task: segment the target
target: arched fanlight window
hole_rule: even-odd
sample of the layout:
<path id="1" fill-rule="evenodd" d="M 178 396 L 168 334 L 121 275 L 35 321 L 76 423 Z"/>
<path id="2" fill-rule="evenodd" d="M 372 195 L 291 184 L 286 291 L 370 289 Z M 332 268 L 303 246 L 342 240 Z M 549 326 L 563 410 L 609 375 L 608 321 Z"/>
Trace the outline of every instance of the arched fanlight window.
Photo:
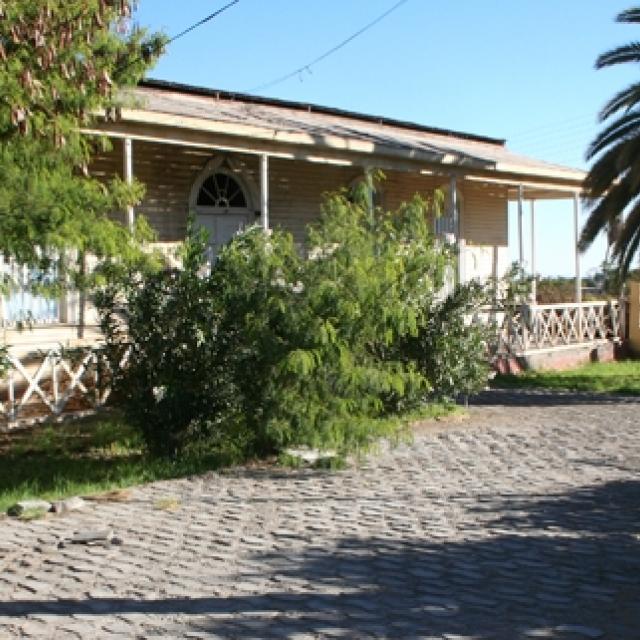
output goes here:
<path id="1" fill-rule="evenodd" d="M 252 179 L 241 162 L 225 156 L 218 156 L 208 161 L 194 182 L 191 191 L 189 202 L 190 209 L 199 214 L 210 214 L 239 213 L 254 214 L 256 202 L 258 202 L 257 191 Z"/>
<path id="2" fill-rule="evenodd" d="M 196 206 L 211 207 L 227 210 L 233 208 L 240 208 L 244 209 L 248 208 L 247 199 L 243 189 L 238 180 L 227 172 L 223 172 L 218 170 L 203 181 L 197 196 Z"/>
<path id="3" fill-rule="evenodd" d="M 197 225 L 206 230 L 208 237 L 207 255 L 212 262 L 218 254 L 222 246 L 228 243 L 241 230 L 255 223 L 257 212 L 254 207 L 257 200 L 257 191 L 244 165 L 240 162 L 228 157 L 219 156 L 208 161 L 193 184 L 189 201 L 190 210 L 195 214 Z"/>

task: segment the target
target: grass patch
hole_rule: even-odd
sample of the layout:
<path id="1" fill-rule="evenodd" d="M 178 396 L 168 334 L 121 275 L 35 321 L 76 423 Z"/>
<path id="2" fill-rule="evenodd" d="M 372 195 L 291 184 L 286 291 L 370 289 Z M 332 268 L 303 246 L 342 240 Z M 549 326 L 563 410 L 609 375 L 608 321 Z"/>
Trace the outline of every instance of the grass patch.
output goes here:
<path id="1" fill-rule="evenodd" d="M 30 428 L 0 433 L 0 512 L 5 512 L 9 506 L 20 500 L 33 499 L 57 500 L 76 495 L 84 496 L 116 490 L 157 480 L 181 477 L 205 472 L 237 461 L 222 454 L 187 456 L 172 460 L 154 458 L 145 453 L 140 438 L 122 418 L 115 414 L 107 416 L 99 416 L 61 424 L 37 426 Z"/>
<path id="2" fill-rule="evenodd" d="M 128 495 L 124 488 L 158 480 L 177 478 L 202 473 L 240 462 L 233 450 L 211 454 L 185 455 L 173 460 L 153 457 L 145 453 L 140 436 L 116 413 L 59 424 L 44 425 L 0 433 L 0 514 L 17 501 L 30 499 L 59 500 L 73 496 L 93 496 L 97 499 L 118 500 L 126 500 Z M 378 421 L 379 435 L 402 434 L 403 427 L 414 421 L 446 416 L 459 410 L 454 405 L 434 404 L 405 416 Z M 179 509 L 180 503 L 176 498 L 168 497 L 157 501 L 155 508 L 168 511 Z M 342 460 L 331 460 L 330 465 L 340 468 Z M 292 460 L 282 460 L 286 464 L 293 465 Z"/>
<path id="3" fill-rule="evenodd" d="M 491 385 L 500 388 L 522 388 L 533 387 L 564 390 L 573 390 L 600 393 L 614 393 L 634 395 L 640 395 L 640 360 L 627 360 L 618 362 L 606 363 L 592 363 L 579 368 L 567 371 L 529 371 L 516 375 L 506 375 L 496 376 Z"/>

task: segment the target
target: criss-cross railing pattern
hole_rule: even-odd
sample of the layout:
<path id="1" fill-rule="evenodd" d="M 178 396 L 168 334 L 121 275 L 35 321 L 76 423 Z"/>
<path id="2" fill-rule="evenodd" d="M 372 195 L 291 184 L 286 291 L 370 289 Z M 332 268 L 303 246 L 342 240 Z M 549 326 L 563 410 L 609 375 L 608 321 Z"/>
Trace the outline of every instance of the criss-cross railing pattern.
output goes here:
<path id="1" fill-rule="evenodd" d="M 96 409 L 105 404 L 111 392 L 109 384 L 111 373 L 109 362 L 101 348 L 87 348 L 67 350 L 51 349 L 35 357 L 31 356 L 28 360 L 9 355 L 5 356 L 5 373 L 0 389 L 2 396 L 0 403 L 0 421 L 12 425 L 24 418 L 26 414 L 34 414 L 41 418 L 54 417 L 70 411 L 69 406 L 73 398 L 86 409 Z M 118 366 L 124 366 L 128 357 L 127 350 Z"/>
<path id="2" fill-rule="evenodd" d="M 541 305 L 524 305 L 517 307 L 506 313 L 500 330 L 498 350 L 515 353 L 537 349 L 544 349 L 586 343 L 603 340 L 616 340 L 621 337 L 619 305 L 617 301 L 597 301 L 593 302 Z"/>

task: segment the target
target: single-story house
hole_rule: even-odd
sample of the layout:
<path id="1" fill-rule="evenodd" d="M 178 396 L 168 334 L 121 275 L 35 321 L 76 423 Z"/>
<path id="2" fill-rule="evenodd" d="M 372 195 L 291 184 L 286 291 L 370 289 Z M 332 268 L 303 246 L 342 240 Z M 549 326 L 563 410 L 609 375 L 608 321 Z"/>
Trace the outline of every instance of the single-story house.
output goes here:
<path id="1" fill-rule="evenodd" d="M 251 96 L 147 79 L 133 90 L 115 119 L 102 121 L 86 132 L 106 134 L 113 142 L 112 150 L 96 157 L 90 169 L 93 175 L 108 177 L 118 173 L 128 180 L 134 176 L 146 185 L 146 196 L 138 208 L 119 214 L 121 221 L 131 223 L 136 215 L 144 214 L 156 231 L 160 244 L 168 248 L 183 240 L 190 211 L 212 234 L 212 254 L 242 226 L 258 222 L 266 228 L 282 227 L 291 231 L 297 242 L 303 241 L 305 225 L 318 217 L 323 193 L 356 183 L 368 168 L 382 169 L 386 177 L 376 197 L 377 204 L 392 209 L 417 193 L 429 195 L 438 187 L 447 193 L 447 214 L 435 221 L 435 231 L 459 244 L 459 280 L 502 275 L 508 266 L 508 202 L 518 201 L 521 221 L 524 202 L 549 199 L 571 199 L 567 214 L 577 210 L 584 172 L 512 153 L 503 140 L 309 104 Z M 4 300 L 5 342 L 18 350 L 50 344 L 75 343 L 80 315 L 77 296 L 50 303 L 26 300 L 35 313 L 38 329 L 20 334 L 12 329 L 11 301 Z M 97 333 L 87 326 L 84 340 L 94 340 Z"/>

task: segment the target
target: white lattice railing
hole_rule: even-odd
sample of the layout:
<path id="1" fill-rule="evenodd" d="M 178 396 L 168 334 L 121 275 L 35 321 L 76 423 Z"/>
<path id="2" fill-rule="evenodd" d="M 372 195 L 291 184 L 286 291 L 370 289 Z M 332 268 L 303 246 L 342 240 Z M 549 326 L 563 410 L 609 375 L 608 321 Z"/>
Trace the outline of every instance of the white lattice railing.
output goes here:
<path id="1" fill-rule="evenodd" d="M 541 305 L 522 305 L 512 312 L 506 314 L 500 331 L 499 351 L 520 352 L 566 346 L 603 340 L 618 340 L 621 336 L 621 319 L 619 303 L 615 301 L 595 301 L 593 302 Z"/>
<path id="2" fill-rule="evenodd" d="M 40 419 L 59 416 L 64 412 L 95 409 L 105 404 L 110 394 L 108 383 L 110 376 L 110 368 L 102 350 L 89 348 L 64 351 L 53 349 L 26 360 L 10 355 L 6 356 L 6 372 L 0 387 L 0 421 L 12 425 L 24 418 Z M 119 366 L 124 366 L 128 355 L 127 351 Z"/>

